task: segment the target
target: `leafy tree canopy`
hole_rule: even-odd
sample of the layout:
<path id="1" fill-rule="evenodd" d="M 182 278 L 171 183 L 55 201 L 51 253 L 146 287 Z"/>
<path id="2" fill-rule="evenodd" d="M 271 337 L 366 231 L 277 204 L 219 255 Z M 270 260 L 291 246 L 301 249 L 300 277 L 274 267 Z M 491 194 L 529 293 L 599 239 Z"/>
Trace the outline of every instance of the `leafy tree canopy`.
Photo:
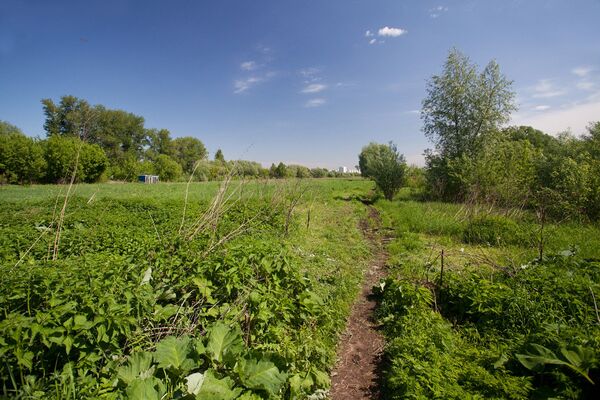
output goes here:
<path id="1" fill-rule="evenodd" d="M 404 178 L 406 169 L 406 164 L 404 156 L 398 152 L 396 145 L 391 142 L 387 145 L 383 144 L 371 143 L 363 148 L 359 156 L 359 165 L 361 168 L 361 174 L 365 177 L 373 179 L 378 187 L 383 193 L 387 200 L 392 200 L 394 196 L 404 182 Z"/>
<path id="2" fill-rule="evenodd" d="M 489 134 L 497 130 L 501 124 L 508 122 L 511 112 L 516 109 L 514 102 L 515 95 L 511 88 L 512 82 L 501 74 L 499 66 L 495 61 L 491 61 L 481 72 L 477 72 L 477 66 L 471 63 L 467 56 L 456 49 L 452 49 L 447 58 L 442 73 L 431 78 L 428 84 L 426 97 L 422 103 L 421 117 L 423 121 L 423 132 L 434 143 L 436 151 L 444 158 L 454 158 L 464 154 L 474 155 L 481 146 L 483 139 Z"/>

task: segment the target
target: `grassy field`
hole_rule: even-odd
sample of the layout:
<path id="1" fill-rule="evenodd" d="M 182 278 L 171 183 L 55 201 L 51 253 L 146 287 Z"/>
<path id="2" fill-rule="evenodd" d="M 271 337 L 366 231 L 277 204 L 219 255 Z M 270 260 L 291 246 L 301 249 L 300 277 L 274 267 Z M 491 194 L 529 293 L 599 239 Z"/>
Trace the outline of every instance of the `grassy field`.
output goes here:
<path id="1" fill-rule="evenodd" d="M 337 343 L 372 252 L 358 226 L 369 210 L 361 201 L 371 197 L 374 184 L 365 180 L 315 180 L 235 183 L 226 188 L 219 202 L 219 183 L 167 184 L 111 184 L 77 185 L 68 202 L 57 242 L 57 225 L 67 186 L 0 187 L 0 358 L 1 394 L 6 397 L 77 399 L 81 398 L 188 399 L 326 398 Z M 600 294 L 600 228 L 594 224 L 550 223 L 544 227 L 544 258 L 538 261 L 540 228 L 533 214 L 468 208 L 464 205 L 421 201 L 406 188 L 391 202 L 374 198 L 382 220 L 381 235 L 387 239 L 389 277 L 374 289 L 380 300 L 378 316 L 387 340 L 383 378 L 385 398 L 592 398 L 598 379 L 600 327 L 595 300 Z M 445 273 L 441 276 L 441 250 Z"/>
<path id="2" fill-rule="evenodd" d="M 386 398 L 438 398 L 453 399 L 476 398 L 593 398 L 599 379 L 600 322 L 595 301 L 600 292 L 600 227 L 591 224 L 553 223 L 545 227 L 544 259 L 539 261 L 539 225 L 533 216 L 526 213 L 508 217 L 498 209 L 474 215 L 474 211 L 463 205 L 416 201 L 406 189 L 394 202 L 378 201 L 376 205 L 393 240 L 389 244 L 389 277 L 377 291 L 381 297 L 379 317 L 387 337 L 385 374 Z M 443 256 L 444 274 L 440 275 Z"/>
<path id="3" fill-rule="evenodd" d="M 366 212 L 363 205 L 351 199 L 372 189 L 371 182 L 360 180 L 307 180 L 300 182 L 248 183 L 238 188 L 234 182 L 225 193 L 235 193 L 214 216 L 205 214 L 219 189 L 219 183 L 192 183 L 185 206 L 186 184 L 112 184 L 78 185 L 68 203 L 55 258 L 57 217 L 67 191 L 65 186 L 0 187 L 0 306 L 3 318 L 0 322 L 1 389 L 5 396 L 60 398 L 119 397 L 142 398 L 260 398 L 275 397 L 300 398 L 324 392 L 329 385 L 327 372 L 335 360 L 335 346 L 370 254 L 357 225 Z M 190 388 L 201 379 L 204 383 L 198 391 Z"/>

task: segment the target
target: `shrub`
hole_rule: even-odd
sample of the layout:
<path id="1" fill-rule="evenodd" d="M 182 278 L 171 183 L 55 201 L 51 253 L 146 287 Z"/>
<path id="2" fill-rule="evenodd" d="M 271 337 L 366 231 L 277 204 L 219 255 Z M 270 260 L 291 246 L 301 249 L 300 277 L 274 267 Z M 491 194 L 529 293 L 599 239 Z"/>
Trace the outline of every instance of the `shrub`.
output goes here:
<path id="1" fill-rule="evenodd" d="M 379 189 L 383 192 L 384 196 L 387 200 L 392 200 L 394 196 L 403 184 L 406 170 L 406 163 L 403 155 L 399 154 L 396 146 L 391 142 L 387 145 L 372 143 L 363 148 L 359 156 L 359 164 L 362 176 L 373 179 Z"/>
<path id="2" fill-rule="evenodd" d="M 47 182 L 63 182 L 68 181 L 74 172 L 76 159 L 78 159 L 76 174 L 76 181 L 91 183 L 98 181 L 108 166 L 108 160 L 103 150 L 97 145 L 92 145 L 84 142 L 77 138 L 71 137 L 65 137 L 54 135 L 45 141 L 45 158 L 47 163 L 46 178 Z"/>
<path id="3" fill-rule="evenodd" d="M 159 176 L 161 180 L 166 181 L 171 181 L 175 180 L 181 176 L 183 172 L 182 167 L 175 161 L 167 155 L 162 154 L 157 157 L 154 165 L 155 171 Z"/>
<path id="4" fill-rule="evenodd" d="M 0 182 L 13 183 L 29 183 L 38 182 L 43 179 L 46 167 L 46 163 L 43 154 L 43 149 L 39 142 L 18 132 L 14 133 L 0 134 Z"/>

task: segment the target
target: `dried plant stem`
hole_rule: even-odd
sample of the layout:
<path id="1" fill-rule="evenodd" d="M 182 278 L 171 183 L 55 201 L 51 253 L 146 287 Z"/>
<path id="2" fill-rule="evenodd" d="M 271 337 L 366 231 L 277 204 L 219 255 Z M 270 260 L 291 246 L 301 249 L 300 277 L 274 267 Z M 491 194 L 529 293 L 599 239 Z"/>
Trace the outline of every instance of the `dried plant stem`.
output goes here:
<path id="1" fill-rule="evenodd" d="M 200 164 L 200 161 L 196 162 L 196 163 L 186 185 L 184 204 L 182 218 L 179 230 L 179 235 L 182 232 L 185 221 L 188 202 L 189 191 L 189 187 L 192 181 L 194 175 L 197 169 Z"/>
<path id="2" fill-rule="evenodd" d="M 81 141 L 76 154 L 75 163 L 72 175 L 70 181 L 59 216 L 58 221 L 54 243 L 53 254 L 52 260 L 56 260 L 58 258 L 58 254 L 62 228 L 64 223 L 64 219 L 66 210 L 73 186 L 74 186 L 75 181 L 79 164 L 80 153 L 84 142 Z"/>

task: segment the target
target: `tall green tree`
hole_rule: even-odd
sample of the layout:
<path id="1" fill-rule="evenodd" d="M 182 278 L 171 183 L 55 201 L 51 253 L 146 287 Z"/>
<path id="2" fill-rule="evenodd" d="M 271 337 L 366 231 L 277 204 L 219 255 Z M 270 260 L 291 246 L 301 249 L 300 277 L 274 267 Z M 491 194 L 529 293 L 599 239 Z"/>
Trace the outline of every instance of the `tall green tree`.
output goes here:
<path id="1" fill-rule="evenodd" d="M 208 154 L 205 146 L 199 139 L 192 137 L 180 137 L 182 138 L 177 138 L 172 141 L 173 157 L 182 167 L 184 172 L 188 174 L 192 172 L 197 161 L 201 161 L 206 159 Z"/>
<path id="2" fill-rule="evenodd" d="M 42 99 L 44 113 L 46 118 L 44 126 L 48 136 L 56 135 L 71 136 L 86 139 L 94 132 L 97 115 L 97 110 L 89 104 L 86 100 L 78 98 L 74 96 L 69 95 L 62 96 L 59 103 L 56 105 L 52 99 Z"/>
<path id="3" fill-rule="evenodd" d="M 148 129 L 146 133 L 147 137 L 148 137 L 149 147 L 146 152 L 149 159 L 155 159 L 161 154 L 167 155 L 173 157 L 175 152 L 173 142 L 171 138 L 170 133 L 167 129 Z"/>
<path id="4" fill-rule="evenodd" d="M 216 161 L 224 163 L 225 161 L 225 159 L 223 153 L 221 149 L 218 149 L 215 154 L 214 159 Z"/>
<path id="5" fill-rule="evenodd" d="M 377 186 L 382 192 L 387 200 L 391 201 L 404 182 L 406 168 L 406 164 L 404 156 L 398 152 L 396 145 L 391 142 L 387 145 L 383 144 L 371 143 L 363 148 L 359 156 L 359 163 L 363 176 L 374 180 Z"/>
<path id="6" fill-rule="evenodd" d="M 475 154 L 481 146 L 485 137 L 494 132 L 504 123 L 508 122 L 512 111 L 517 110 L 514 101 L 515 94 L 512 90 L 512 82 L 501 74 L 499 65 L 493 60 L 480 72 L 477 71 L 477 66 L 471 63 L 467 56 L 456 49 L 452 49 L 447 57 L 442 74 L 433 76 L 428 83 L 426 98 L 422 102 L 421 116 L 425 135 L 434 143 L 435 149 L 441 156 L 451 158 Z"/>
<path id="7" fill-rule="evenodd" d="M 514 101 L 515 94 L 512 90 L 512 82 L 502 75 L 498 64 L 492 60 L 480 73 L 465 55 L 456 49 L 452 49 L 447 57 L 442 73 L 431 78 L 427 87 L 427 95 L 422 104 L 421 116 L 424 134 L 434 143 L 434 150 L 426 151 L 427 180 L 430 193 L 448 199 L 458 199 L 464 196 L 466 189 L 456 177 L 451 165 L 456 165 L 455 159 L 476 157 L 483 148 L 496 138 L 501 125 L 509 121 L 510 115 L 516 108 Z"/>

